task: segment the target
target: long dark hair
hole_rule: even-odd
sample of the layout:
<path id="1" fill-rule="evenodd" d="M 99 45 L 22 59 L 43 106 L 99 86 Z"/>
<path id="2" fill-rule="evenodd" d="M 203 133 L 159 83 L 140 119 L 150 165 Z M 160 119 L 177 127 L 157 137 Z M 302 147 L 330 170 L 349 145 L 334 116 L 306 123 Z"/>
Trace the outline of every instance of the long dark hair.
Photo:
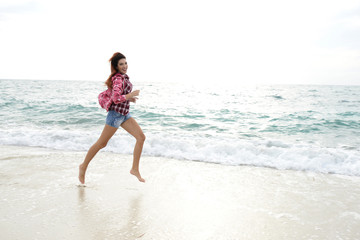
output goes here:
<path id="1" fill-rule="evenodd" d="M 120 59 L 126 59 L 126 57 L 122 54 L 119 52 L 117 52 L 113 54 L 113 55 L 109 60 L 111 67 L 111 73 L 109 77 L 106 81 L 105 84 L 106 84 L 108 88 L 112 89 L 112 78 L 115 74 L 119 72 L 118 70 L 118 66 L 117 66 Z"/>

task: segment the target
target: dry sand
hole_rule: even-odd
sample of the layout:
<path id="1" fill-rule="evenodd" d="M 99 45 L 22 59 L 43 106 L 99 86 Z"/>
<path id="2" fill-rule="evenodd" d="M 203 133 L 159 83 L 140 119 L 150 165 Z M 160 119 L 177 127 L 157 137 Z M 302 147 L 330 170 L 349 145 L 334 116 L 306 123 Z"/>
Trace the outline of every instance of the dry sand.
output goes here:
<path id="1" fill-rule="evenodd" d="M 215 239 L 238 240 L 289 239 L 360 239 L 360 178 L 347 176 L 288 171 L 265 168 L 242 166 L 230 166 L 152 157 L 142 157 L 141 162 L 141 172 L 147 183 L 141 183 L 133 176 L 129 174 L 132 156 L 100 152 L 89 166 L 85 187 L 79 187 L 77 179 L 78 167 L 86 152 L 68 152 L 36 148 L 8 146 L 0 146 L 0 239 L 5 240 L 64 239 L 68 240 L 109 239 L 200 240 Z"/>

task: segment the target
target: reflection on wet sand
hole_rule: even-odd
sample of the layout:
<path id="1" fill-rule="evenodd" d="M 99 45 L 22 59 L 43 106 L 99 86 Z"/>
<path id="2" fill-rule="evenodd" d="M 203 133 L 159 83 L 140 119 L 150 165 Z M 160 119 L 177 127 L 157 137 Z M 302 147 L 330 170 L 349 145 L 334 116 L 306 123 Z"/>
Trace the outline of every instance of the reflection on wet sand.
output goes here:
<path id="1" fill-rule="evenodd" d="M 78 207 L 79 219 L 82 236 L 86 236 L 92 239 L 138 239 L 143 237 L 146 232 L 146 224 L 142 214 L 142 193 L 136 192 L 131 198 L 126 201 L 117 201 L 109 196 L 95 196 L 92 188 L 82 187 L 78 187 Z M 128 207 L 124 207 L 127 203 Z"/>

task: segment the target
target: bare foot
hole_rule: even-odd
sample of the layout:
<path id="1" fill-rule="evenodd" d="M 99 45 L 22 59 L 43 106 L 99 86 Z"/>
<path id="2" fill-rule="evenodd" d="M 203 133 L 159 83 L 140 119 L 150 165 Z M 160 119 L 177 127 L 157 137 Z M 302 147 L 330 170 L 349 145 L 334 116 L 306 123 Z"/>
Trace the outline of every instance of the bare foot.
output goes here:
<path id="1" fill-rule="evenodd" d="M 79 166 L 79 177 L 78 175 L 79 181 L 83 184 L 85 184 L 85 176 L 86 168 L 84 168 L 82 164 L 80 165 Z"/>
<path id="2" fill-rule="evenodd" d="M 130 175 L 131 174 L 137 177 L 140 182 L 145 182 L 145 179 L 142 178 L 138 170 L 131 169 L 130 171 Z"/>

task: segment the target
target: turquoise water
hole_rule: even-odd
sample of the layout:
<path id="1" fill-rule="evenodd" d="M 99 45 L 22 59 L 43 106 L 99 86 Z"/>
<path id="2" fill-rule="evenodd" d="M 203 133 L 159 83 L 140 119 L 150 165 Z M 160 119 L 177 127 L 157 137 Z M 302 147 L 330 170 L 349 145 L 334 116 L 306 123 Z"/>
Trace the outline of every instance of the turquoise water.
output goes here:
<path id="1" fill-rule="evenodd" d="M 143 129 L 147 137 L 143 155 L 160 156 L 233 165 L 249 165 L 352 175 L 360 175 L 360 86 L 275 85 L 243 86 L 228 86 L 224 87 L 175 83 L 139 83 L 133 81 L 134 89 L 141 89 L 140 97 L 137 103 L 131 106 L 131 113 Z M 85 151 L 95 142 L 102 130 L 107 112 L 100 108 L 97 101 L 97 96 L 104 88 L 102 82 L 62 81 L 1 80 L 0 119 L 2 123 L 0 130 L 0 144 L 5 145 L 35 146 L 78 151 Z M 105 150 L 120 153 L 132 153 L 134 140 L 124 131 L 119 131 L 113 138 Z"/>

